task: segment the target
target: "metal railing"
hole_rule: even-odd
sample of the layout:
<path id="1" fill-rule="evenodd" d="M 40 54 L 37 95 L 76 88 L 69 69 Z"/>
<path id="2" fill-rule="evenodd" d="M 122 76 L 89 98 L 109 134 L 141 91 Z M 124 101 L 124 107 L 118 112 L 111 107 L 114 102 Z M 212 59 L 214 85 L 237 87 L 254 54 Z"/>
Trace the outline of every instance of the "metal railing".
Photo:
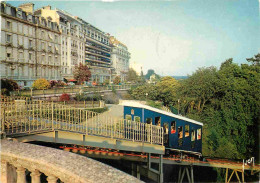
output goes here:
<path id="1" fill-rule="evenodd" d="M 100 86 L 82 87 L 69 87 L 55 88 L 43 90 L 27 90 L 15 91 L 11 92 L 11 95 L 17 95 L 18 93 L 21 95 L 32 95 L 30 96 L 45 95 L 59 94 L 68 93 L 79 93 L 98 92 L 106 91 L 119 90 L 128 90 L 137 86 L 138 85 L 109 85 L 107 86 Z"/>
<path id="2" fill-rule="evenodd" d="M 65 105 L 38 100 L 37 101 L 21 100 L 16 100 L 8 102 L 1 102 L 1 131 L 6 133 L 7 136 L 11 136 L 17 134 L 36 133 L 34 132 L 61 130 L 68 131 L 90 135 L 134 141 L 135 142 L 142 142 L 163 145 L 163 128 L 153 125 L 137 122 L 130 121 L 123 119 L 119 119 L 113 118 L 94 112 L 80 109 Z"/>

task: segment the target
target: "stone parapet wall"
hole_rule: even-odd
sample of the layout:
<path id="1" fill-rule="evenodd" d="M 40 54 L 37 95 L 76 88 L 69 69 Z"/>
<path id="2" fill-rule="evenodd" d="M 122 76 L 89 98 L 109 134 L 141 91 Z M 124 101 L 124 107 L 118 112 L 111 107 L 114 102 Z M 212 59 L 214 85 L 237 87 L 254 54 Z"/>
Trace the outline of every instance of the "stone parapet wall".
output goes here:
<path id="1" fill-rule="evenodd" d="M 109 182 L 118 182 L 122 183 L 127 182 L 131 183 L 134 182 L 139 182 L 141 181 L 129 175 L 114 168 L 96 161 L 79 155 L 64 151 L 47 147 L 5 140 L 1 140 L 1 183 L 14 182 L 25 183 L 26 170 L 30 172 L 32 182 L 40 182 L 40 176 L 42 173 L 46 175 L 48 182 L 57 182 L 58 179 L 65 183 L 83 183 L 100 182 L 104 183 Z"/>

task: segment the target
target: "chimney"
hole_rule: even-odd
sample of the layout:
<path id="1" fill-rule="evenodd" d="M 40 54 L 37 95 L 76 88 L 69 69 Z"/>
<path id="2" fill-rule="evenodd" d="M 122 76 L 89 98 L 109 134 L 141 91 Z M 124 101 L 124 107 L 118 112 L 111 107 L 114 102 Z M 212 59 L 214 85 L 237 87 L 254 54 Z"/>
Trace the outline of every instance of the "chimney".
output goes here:
<path id="1" fill-rule="evenodd" d="M 21 4 L 18 8 L 20 8 L 24 11 L 28 13 L 29 13 L 33 14 L 34 8 L 34 4 L 32 3 L 23 3 L 25 4 Z"/>
<path id="2" fill-rule="evenodd" d="M 51 6 L 49 4 L 48 6 L 44 6 L 43 9 L 50 10 L 51 10 Z"/>

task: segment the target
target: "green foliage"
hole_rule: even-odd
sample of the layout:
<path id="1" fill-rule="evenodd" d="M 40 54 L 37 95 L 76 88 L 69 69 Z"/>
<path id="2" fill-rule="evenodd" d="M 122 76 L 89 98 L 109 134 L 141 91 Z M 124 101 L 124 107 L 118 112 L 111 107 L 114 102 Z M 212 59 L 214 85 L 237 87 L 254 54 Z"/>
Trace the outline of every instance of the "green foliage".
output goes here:
<path id="1" fill-rule="evenodd" d="M 113 81 L 113 84 L 118 85 L 119 85 L 120 81 L 121 83 L 120 76 L 116 76 Z"/>
<path id="2" fill-rule="evenodd" d="M 149 69 L 147 72 L 146 76 L 145 74 L 145 79 L 148 80 L 150 80 L 150 77 L 154 74 L 155 75 L 155 79 L 157 82 L 160 78 L 161 77 L 157 74 L 155 72 L 153 69 Z"/>
<path id="3" fill-rule="evenodd" d="M 141 86 L 140 86 L 130 91 L 130 93 L 134 99 L 140 100 L 144 100 L 148 99 L 152 100 L 156 100 L 158 96 L 157 89 L 154 85 L 146 84 Z"/>
<path id="4" fill-rule="evenodd" d="M 108 111 L 108 108 L 106 107 L 102 108 L 98 108 L 88 109 L 88 111 L 94 111 L 92 112 L 102 113 Z"/>
<path id="5" fill-rule="evenodd" d="M 251 156 L 257 157 L 258 149 L 256 146 L 257 142 L 257 126 L 259 119 L 260 96 L 259 92 L 260 80 L 260 74 L 258 69 L 259 65 L 255 64 L 251 65 L 244 64 L 240 66 L 232 62 L 232 58 L 224 61 L 218 71 L 215 67 L 203 68 L 199 69 L 187 79 L 182 82 L 177 92 L 177 96 L 180 100 L 181 113 L 195 119 L 198 119 L 204 122 L 203 151 L 204 155 L 231 158 L 247 158 Z"/>
<path id="6" fill-rule="evenodd" d="M 117 94 L 117 92 L 114 86 L 112 86 L 112 92 L 115 94 Z"/>
<path id="7" fill-rule="evenodd" d="M 14 80 L 8 79 L 1 79 L 1 95 L 10 95 L 10 91 L 13 91 L 18 89 L 18 85 Z"/>
<path id="8" fill-rule="evenodd" d="M 156 84 L 156 87 L 158 91 L 158 99 L 163 102 L 164 105 L 167 106 L 172 105 L 172 100 L 173 102 L 176 97 L 176 89 L 179 85 L 178 81 L 173 78 L 174 77 L 167 76 L 160 79 L 162 80 Z"/>
<path id="9" fill-rule="evenodd" d="M 148 100 L 146 104 L 147 105 L 148 105 L 155 108 L 161 109 L 163 105 L 162 102 L 156 101 Z"/>
<path id="10" fill-rule="evenodd" d="M 247 61 L 252 63 L 254 65 L 258 65 L 259 67 L 260 63 L 260 53 L 258 53 L 258 54 L 251 58 L 247 58 Z"/>
<path id="11" fill-rule="evenodd" d="M 79 65 L 75 66 L 74 73 L 73 71 L 74 77 L 77 81 L 80 85 L 81 84 L 85 81 L 88 81 L 90 79 L 91 75 L 91 73 L 87 65 L 83 65 L 81 62 Z"/>
<path id="12" fill-rule="evenodd" d="M 137 82 L 139 77 L 135 70 L 134 70 L 131 68 L 130 68 L 127 74 L 126 79 L 128 82 L 135 83 Z"/>
<path id="13" fill-rule="evenodd" d="M 109 85 L 110 83 L 110 81 L 111 80 L 107 79 L 103 82 L 103 85 Z"/>
<path id="14" fill-rule="evenodd" d="M 35 80 L 32 85 L 32 88 L 35 89 L 41 90 L 42 89 L 46 89 L 50 88 L 50 84 L 46 79 L 42 78 Z"/>

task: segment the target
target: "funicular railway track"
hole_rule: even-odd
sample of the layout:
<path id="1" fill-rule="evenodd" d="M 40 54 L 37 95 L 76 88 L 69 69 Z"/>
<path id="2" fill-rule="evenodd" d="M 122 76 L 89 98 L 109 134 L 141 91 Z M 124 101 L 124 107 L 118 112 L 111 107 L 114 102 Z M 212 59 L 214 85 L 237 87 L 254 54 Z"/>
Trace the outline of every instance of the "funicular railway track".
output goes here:
<path id="1" fill-rule="evenodd" d="M 75 153 L 86 154 L 87 156 L 94 157 L 109 159 L 122 159 L 136 161 L 141 161 L 146 162 L 146 161 L 148 157 L 147 153 L 125 152 L 117 150 L 100 148 L 91 147 L 61 146 L 58 148 L 62 149 L 66 151 L 70 151 Z M 165 164 L 178 164 L 200 166 L 215 167 L 232 168 L 241 169 L 243 166 L 243 160 L 238 160 L 236 161 L 231 159 L 215 158 L 206 157 L 204 161 L 191 157 L 186 156 L 186 158 L 181 158 L 180 156 L 170 155 L 164 155 L 163 158 Z M 254 166 L 246 165 L 244 167 L 245 170 L 249 170 L 260 171 L 260 165 L 258 164 Z M 158 162 L 159 156 L 153 155 L 151 157 L 153 162 Z"/>

